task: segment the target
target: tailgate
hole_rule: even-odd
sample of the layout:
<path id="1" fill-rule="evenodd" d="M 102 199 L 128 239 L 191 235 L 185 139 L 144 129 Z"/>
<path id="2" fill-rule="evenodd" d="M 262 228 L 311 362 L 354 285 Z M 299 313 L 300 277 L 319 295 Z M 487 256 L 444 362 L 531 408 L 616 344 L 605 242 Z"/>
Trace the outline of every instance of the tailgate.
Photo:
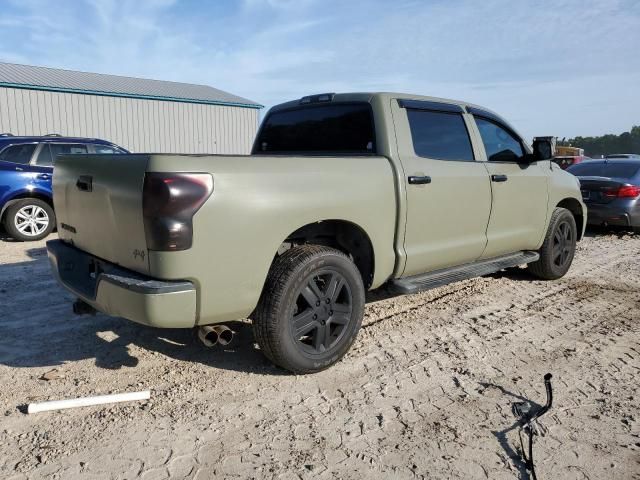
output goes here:
<path id="1" fill-rule="evenodd" d="M 143 184 L 148 161 L 148 155 L 121 154 L 117 155 L 66 155 L 58 157 L 55 164 L 53 181 L 54 203 L 57 218 L 58 232 L 60 238 L 97 257 L 141 273 L 148 273 L 149 265 L 143 220 L 142 205 Z"/>

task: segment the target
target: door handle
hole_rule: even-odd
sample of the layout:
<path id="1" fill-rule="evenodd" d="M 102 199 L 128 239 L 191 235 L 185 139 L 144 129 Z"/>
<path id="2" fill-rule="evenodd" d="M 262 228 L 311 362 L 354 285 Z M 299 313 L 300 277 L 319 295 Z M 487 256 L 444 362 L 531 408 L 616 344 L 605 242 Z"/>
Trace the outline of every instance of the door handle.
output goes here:
<path id="1" fill-rule="evenodd" d="M 47 180 L 51 178 L 51 174 L 44 173 L 42 174 L 38 174 L 37 177 L 38 179 Z"/>
<path id="2" fill-rule="evenodd" d="M 77 180 L 76 185 L 78 189 L 82 191 L 91 192 L 92 190 L 92 177 L 87 175 L 81 175 Z"/>
<path id="3" fill-rule="evenodd" d="M 491 180 L 494 182 L 506 182 L 508 179 L 507 175 L 501 174 L 495 174 L 491 175 Z"/>
<path id="4" fill-rule="evenodd" d="M 429 176 L 409 176 L 408 179 L 408 183 L 413 185 L 417 185 L 430 184 L 431 182 L 431 177 Z"/>

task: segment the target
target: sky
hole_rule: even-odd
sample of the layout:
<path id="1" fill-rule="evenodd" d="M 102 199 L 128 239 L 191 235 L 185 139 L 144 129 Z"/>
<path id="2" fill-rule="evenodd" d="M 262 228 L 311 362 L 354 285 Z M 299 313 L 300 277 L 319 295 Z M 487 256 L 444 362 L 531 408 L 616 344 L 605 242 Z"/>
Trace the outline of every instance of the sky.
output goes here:
<path id="1" fill-rule="evenodd" d="M 214 0 L 0 0 L 0 61 L 209 85 L 269 106 L 313 93 L 360 91 L 394 91 L 457 99 L 486 106 L 504 116 L 526 137 L 549 135 L 568 137 L 620 133 L 640 124 L 640 0 Z"/>

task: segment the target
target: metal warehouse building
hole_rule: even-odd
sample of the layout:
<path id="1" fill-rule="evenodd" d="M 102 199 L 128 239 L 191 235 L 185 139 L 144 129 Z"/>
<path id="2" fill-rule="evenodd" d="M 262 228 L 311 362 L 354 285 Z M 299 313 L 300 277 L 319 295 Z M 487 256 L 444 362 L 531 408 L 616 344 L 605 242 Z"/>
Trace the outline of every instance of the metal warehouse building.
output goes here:
<path id="1" fill-rule="evenodd" d="M 0 63 L 0 133 L 10 133 L 14 135 L 38 135 L 55 134 L 106 139 L 135 152 L 248 154 L 258 126 L 260 104 L 208 86 L 64 70 L 13 64 Z"/>

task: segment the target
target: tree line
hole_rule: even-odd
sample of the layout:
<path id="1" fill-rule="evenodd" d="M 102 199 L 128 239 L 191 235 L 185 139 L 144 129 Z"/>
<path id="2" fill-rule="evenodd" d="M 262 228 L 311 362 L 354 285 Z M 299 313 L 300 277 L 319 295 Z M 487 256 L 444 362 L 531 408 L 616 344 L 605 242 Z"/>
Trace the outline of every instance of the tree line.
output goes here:
<path id="1" fill-rule="evenodd" d="M 585 149 L 585 155 L 591 157 L 599 157 L 602 155 L 621 153 L 633 153 L 640 154 L 640 126 L 633 126 L 630 131 L 618 135 L 610 134 L 594 137 L 584 137 L 580 136 L 570 139 L 564 139 L 558 142 L 559 145 L 566 146 L 573 146 Z"/>

